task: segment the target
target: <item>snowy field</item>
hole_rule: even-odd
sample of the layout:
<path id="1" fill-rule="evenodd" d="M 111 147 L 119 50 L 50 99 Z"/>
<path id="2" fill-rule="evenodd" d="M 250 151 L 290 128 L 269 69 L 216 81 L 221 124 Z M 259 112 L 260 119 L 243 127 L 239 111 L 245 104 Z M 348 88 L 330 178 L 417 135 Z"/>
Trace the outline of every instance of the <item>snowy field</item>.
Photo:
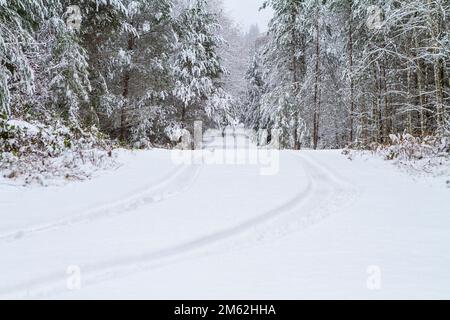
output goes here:
<path id="1" fill-rule="evenodd" d="M 200 162 L 177 164 L 172 151 L 152 150 L 138 152 L 120 151 L 118 159 L 123 165 L 86 182 L 74 182 L 58 187 L 24 187 L 0 184 L 0 298 L 87 299 L 105 298 L 170 299 L 277 299 L 340 298 L 345 299 L 450 298 L 450 190 L 440 178 L 413 178 L 384 160 L 356 157 L 352 162 L 338 151 L 282 151 L 274 159 L 278 171 L 262 175 L 262 163 L 210 163 Z M 206 141 L 205 150 L 210 156 L 223 151 L 220 137 Z M 248 142 L 244 136 L 241 146 L 246 149 Z"/>

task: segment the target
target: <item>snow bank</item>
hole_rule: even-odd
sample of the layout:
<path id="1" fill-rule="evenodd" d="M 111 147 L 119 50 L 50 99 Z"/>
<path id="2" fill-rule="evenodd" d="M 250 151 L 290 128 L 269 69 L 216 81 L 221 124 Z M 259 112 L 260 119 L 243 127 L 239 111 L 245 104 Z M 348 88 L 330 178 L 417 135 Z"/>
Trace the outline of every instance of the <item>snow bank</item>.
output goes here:
<path id="1" fill-rule="evenodd" d="M 77 128 L 70 128 L 61 123 L 57 122 L 52 125 L 47 125 L 36 121 L 30 122 L 18 119 L 8 119 L 0 118 L 0 178 L 5 183 L 22 184 L 34 184 L 47 185 L 51 183 L 59 183 L 63 181 L 87 179 L 98 170 L 116 166 L 112 151 L 95 129 L 91 128 L 90 133 Z"/>
<path id="2" fill-rule="evenodd" d="M 361 144 L 354 144 L 343 151 L 343 154 L 347 155 L 350 160 L 360 157 L 367 159 L 372 158 L 375 156 L 383 159 L 389 161 L 402 170 L 415 177 L 435 177 L 442 181 L 450 188 L 450 139 L 447 137 L 442 137 L 430 136 L 421 138 L 406 134 L 389 135 L 391 141 L 390 144 L 383 144 L 373 143 L 368 146 Z"/>

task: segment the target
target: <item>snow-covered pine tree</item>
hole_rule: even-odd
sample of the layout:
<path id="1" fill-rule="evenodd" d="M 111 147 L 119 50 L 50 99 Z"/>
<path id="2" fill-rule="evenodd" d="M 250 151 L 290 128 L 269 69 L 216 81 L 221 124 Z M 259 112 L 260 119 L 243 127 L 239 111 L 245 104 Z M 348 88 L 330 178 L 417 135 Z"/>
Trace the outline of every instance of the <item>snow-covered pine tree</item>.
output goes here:
<path id="1" fill-rule="evenodd" d="M 77 33 L 67 27 L 64 15 L 65 10 L 64 1 L 38 1 L 34 2 L 22 1 L 18 2 L 12 1 L 1 10 L 2 30 L 1 58 L 2 62 L 0 74 L 4 84 L 1 89 L 2 93 L 2 108 L 8 114 L 12 112 L 20 116 L 31 114 L 42 119 L 50 113 L 54 112 L 74 124 L 79 124 L 79 109 L 82 102 L 87 102 L 90 87 L 88 77 L 88 68 L 86 52 L 82 47 Z M 12 96 L 10 89 L 14 89 Z"/>
<path id="2" fill-rule="evenodd" d="M 261 59 L 261 54 L 260 50 L 256 50 L 254 54 L 251 62 L 246 73 L 247 87 L 245 106 L 245 114 L 244 123 L 249 127 L 255 130 L 264 129 L 264 125 L 261 121 L 261 101 L 264 90 L 265 84 L 263 78 L 263 74 Z"/>
<path id="3" fill-rule="evenodd" d="M 285 142 L 284 147 L 300 148 L 302 142 L 300 140 L 303 122 L 301 118 L 302 104 L 299 98 L 300 85 L 305 73 L 305 37 L 303 32 L 302 17 L 304 4 L 304 0 L 269 0 L 264 3 L 264 7 L 271 6 L 274 11 L 274 16 L 270 24 L 269 33 L 269 41 L 266 46 L 265 59 L 265 66 L 270 70 L 266 82 L 268 87 L 267 92 L 264 96 L 261 110 L 263 121 L 267 124 L 272 123 L 275 129 L 280 129 L 282 133 L 281 140 Z"/>
<path id="4" fill-rule="evenodd" d="M 89 103 L 89 92 L 91 89 L 89 80 L 88 61 L 87 52 L 80 44 L 79 36 L 75 30 L 70 30 L 61 16 L 56 16 L 49 19 L 44 25 L 39 34 L 47 34 L 45 46 L 40 48 L 44 52 L 48 50 L 48 61 L 41 60 L 47 62 L 42 70 L 49 79 L 47 91 L 50 92 L 47 102 L 47 109 L 54 112 L 73 125 L 79 127 L 82 121 L 83 107 L 88 107 Z"/>
<path id="5" fill-rule="evenodd" d="M 29 45 L 33 45 L 33 30 L 45 17 L 47 10 L 43 1 L 25 0 L 12 0 L 10 1 L 0 1 L 0 112 L 9 116 L 14 113 L 19 113 L 23 110 L 21 105 L 26 96 L 31 95 L 34 91 L 34 73 L 32 63 L 29 58 Z"/>
<path id="6" fill-rule="evenodd" d="M 192 119 L 207 119 L 209 109 L 209 116 L 224 112 L 228 105 L 227 96 L 220 88 L 220 84 L 217 80 L 224 74 L 225 70 L 218 55 L 218 48 L 224 41 L 218 34 L 219 26 L 215 15 L 208 11 L 207 1 L 203 0 L 195 0 L 183 11 L 177 19 L 175 30 L 178 39 L 172 62 L 174 73 L 174 86 L 173 94 L 176 102 L 179 128 L 186 129 L 192 126 Z"/>
<path id="7" fill-rule="evenodd" d="M 112 128 L 123 142 L 130 142 L 137 147 L 149 146 L 151 137 L 158 139 L 155 135 L 161 135 L 160 127 L 165 125 L 165 114 L 171 110 L 165 110 L 173 87 L 171 75 L 170 57 L 173 50 L 174 36 L 172 15 L 172 4 L 170 0 L 139 0 L 126 2 L 127 6 L 127 23 L 130 28 L 123 31 L 111 46 L 114 51 L 114 67 L 110 72 L 113 76 L 112 85 L 121 102 L 120 106 L 112 116 L 116 125 Z"/>
<path id="8" fill-rule="evenodd" d="M 115 59 L 117 51 L 115 45 L 118 37 L 129 30 L 133 31 L 133 27 L 129 25 L 127 20 L 128 10 L 125 0 L 64 0 L 64 8 L 73 5 L 77 5 L 80 9 L 82 18 L 81 27 L 79 31 L 82 42 L 82 46 L 87 52 L 89 68 L 89 78 L 92 89 L 89 94 L 89 105 L 85 108 L 84 121 L 89 125 L 95 125 L 101 128 L 105 132 L 109 134 L 113 133 L 114 123 L 111 114 L 121 106 L 121 102 L 120 95 L 116 93 L 117 86 L 113 80 L 116 69 L 121 66 L 116 65 L 118 59 Z"/>

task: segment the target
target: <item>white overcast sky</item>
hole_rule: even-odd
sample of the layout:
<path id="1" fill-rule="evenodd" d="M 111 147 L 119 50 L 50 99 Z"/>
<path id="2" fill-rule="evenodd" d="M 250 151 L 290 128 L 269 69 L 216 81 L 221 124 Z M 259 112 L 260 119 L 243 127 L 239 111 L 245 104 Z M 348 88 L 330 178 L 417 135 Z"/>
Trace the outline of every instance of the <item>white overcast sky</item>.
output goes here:
<path id="1" fill-rule="evenodd" d="M 244 28 L 244 31 L 247 31 L 249 27 L 253 24 L 258 24 L 262 32 L 267 30 L 267 26 L 269 21 L 272 16 L 272 11 L 267 8 L 261 11 L 258 10 L 263 5 L 264 0 L 223 0 L 224 5 L 226 10 L 232 18 Z"/>

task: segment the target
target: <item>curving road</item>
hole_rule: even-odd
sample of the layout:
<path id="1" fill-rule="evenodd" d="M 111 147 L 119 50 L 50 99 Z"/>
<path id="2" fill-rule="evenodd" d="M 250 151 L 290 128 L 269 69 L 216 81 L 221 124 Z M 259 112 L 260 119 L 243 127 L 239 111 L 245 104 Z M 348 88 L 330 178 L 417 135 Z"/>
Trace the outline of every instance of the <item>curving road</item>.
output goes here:
<path id="1" fill-rule="evenodd" d="M 61 206 L 61 218 L 56 211 L 49 217 L 42 211 L 31 225 L 25 224 L 0 231 L 0 298 L 97 298 L 104 297 L 203 298 L 226 297 L 232 286 L 201 294 L 192 287 L 179 292 L 172 286 L 169 294 L 158 289 L 183 270 L 191 270 L 191 277 L 197 279 L 211 272 L 222 274 L 226 271 L 217 262 L 220 257 L 239 256 L 230 269 L 237 265 L 246 266 L 262 259 L 271 260 L 272 250 L 282 255 L 279 260 L 288 259 L 290 267 L 301 269 L 315 259 L 325 259 L 313 256 L 308 250 L 292 251 L 292 244 L 298 242 L 299 248 L 314 237 L 303 238 L 313 231 L 327 225 L 324 221 L 338 219 L 335 230 L 343 229 L 340 218 L 346 211 L 355 212 L 368 192 L 352 179 L 344 178 L 346 170 L 336 170 L 336 158 L 343 164 L 349 162 L 336 154 L 284 151 L 278 153 L 277 172 L 270 175 L 261 174 L 261 164 L 248 161 L 236 161 L 238 149 L 246 155 L 255 148 L 245 134 L 232 132 L 225 137 L 232 144 L 226 143 L 221 136 L 210 136 L 205 142 L 204 152 L 210 157 L 219 154 L 226 159 L 235 159 L 229 163 L 208 163 L 196 161 L 190 164 L 166 166 L 163 174 L 156 163 L 174 160 L 169 151 L 158 151 L 159 155 L 153 159 L 152 151 L 138 153 L 137 158 L 146 158 L 130 172 L 124 164 L 125 173 L 118 172 L 110 173 L 108 179 L 93 181 L 89 193 L 108 193 L 111 183 L 121 185 L 120 178 L 133 176 L 132 183 L 124 183 L 120 192 L 115 191 L 114 198 L 103 202 L 94 201 L 82 192 L 78 194 L 69 188 L 66 195 L 63 190 L 59 195 L 75 203 L 83 202 L 96 204 L 77 212 Z M 71 290 L 67 284 L 71 279 L 74 265 L 80 272 L 81 290 Z M 297 297 L 293 294 L 284 296 L 286 285 L 297 273 L 287 272 L 288 282 L 273 276 L 283 289 L 280 298 Z M 242 283 L 255 281 L 238 271 L 233 271 Z M 345 249 L 335 248 L 329 243 L 330 257 Z M 322 234 L 322 239 L 334 238 L 330 232 Z M 264 298 L 268 295 L 244 295 L 244 297 Z M 284 267 L 272 265 L 273 273 Z M 260 250 L 261 246 L 271 246 L 271 250 Z M 210 265 L 207 272 L 199 271 Z M 30 193 L 30 201 L 37 201 Z"/>

